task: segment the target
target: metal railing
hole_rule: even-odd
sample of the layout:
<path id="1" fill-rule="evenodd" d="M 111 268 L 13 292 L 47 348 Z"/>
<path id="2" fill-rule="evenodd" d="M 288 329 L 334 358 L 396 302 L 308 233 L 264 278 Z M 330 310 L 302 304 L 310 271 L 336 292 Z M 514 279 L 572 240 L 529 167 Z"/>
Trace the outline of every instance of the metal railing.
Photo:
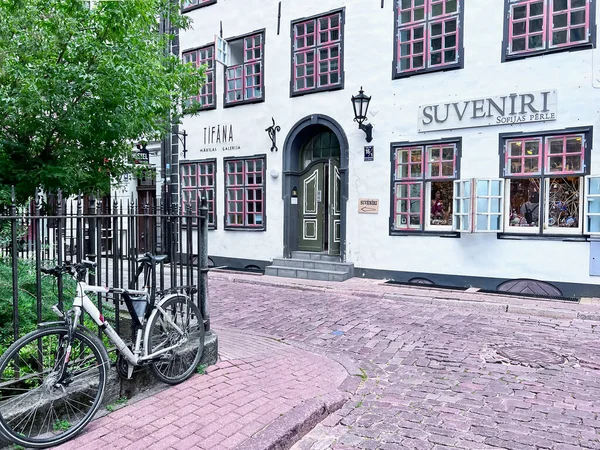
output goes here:
<path id="1" fill-rule="evenodd" d="M 83 196 L 65 199 L 60 196 L 45 196 L 38 192 L 34 200 L 25 206 L 16 206 L 13 190 L 12 204 L 0 209 L 0 308 L 8 306 L 13 310 L 10 319 L 4 316 L 4 321 L 12 319 L 12 335 L 8 339 L 16 339 L 27 331 L 23 321 L 25 316 L 31 316 L 34 307 L 37 323 L 49 319 L 44 315 L 49 306 L 57 303 L 61 306 L 71 299 L 64 281 L 59 279 L 49 294 L 50 280 L 42 276 L 40 268 L 68 261 L 93 260 L 98 266 L 89 276 L 89 283 L 118 287 L 137 287 L 138 280 L 132 280 L 137 266 L 137 258 L 147 252 L 169 255 L 168 259 L 158 267 L 152 282 L 158 295 L 175 291 L 188 293 L 198 305 L 203 315 L 206 331 L 211 330 L 207 294 L 208 259 L 207 255 L 208 209 L 206 199 L 202 198 L 197 210 L 168 207 L 160 200 L 156 201 L 147 194 L 139 200 L 121 201 Z M 97 302 L 100 311 L 110 308 L 118 333 L 127 317 L 122 299 L 117 296 L 98 295 Z M 8 328 L 7 323 L 0 323 L 0 333 Z"/>

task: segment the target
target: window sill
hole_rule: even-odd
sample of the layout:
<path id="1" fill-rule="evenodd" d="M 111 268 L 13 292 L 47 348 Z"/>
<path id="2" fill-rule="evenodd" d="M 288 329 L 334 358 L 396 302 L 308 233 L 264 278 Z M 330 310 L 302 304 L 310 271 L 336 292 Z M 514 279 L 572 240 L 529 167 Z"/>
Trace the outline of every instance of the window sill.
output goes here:
<path id="1" fill-rule="evenodd" d="M 184 8 L 182 8 L 181 13 L 184 14 L 194 10 L 208 6 L 215 4 L 218 0 L 210 0 L 210 1 L 195 5 Z"/>
<path id="2" fill-rule="evenodd" d="M 228 108 L 237 106 L 264 102 L 265 101 L 264 94 L 262 98 L 256 99 L 244 100 L 233 102 L 227 103 L 226 99 L 225 101 L 224 99 L 224 108 Z"/>
<path id="3" fill-rule="evenodd" d="M 497 238 L 505 240 L 529 240 L 552 241 L 581 242 L 585 242 L 589 240 L 588 236 L 582 235 L 549 235 L 529 234 L 507 233 L 497 233 Z"/>
<path id="4" fill-rule="evenodd" d="M 260 227 L 262 228 L 256 227 L 236 227 L 226 226 L 225 225 L 224 230 L 229 231 L 241 231 L 258 232 L 262 232 L 266 231 L 266 227 Z"/>
<path id="5" fill-rule="evenodd" d="M 572 46 L 561 47 L 557 48 L 547 49 L 528 53 L 524 53 L 512 55 L 508 55 L 507 53 L 502 53 L 502 62 L 508 62 L 516 60 L 520 60 L 525 59 L 531 57 L 541 56 L 549 54 L 560 53 L 570 51 L 577 51 L 596 48 L 595 47 L 594 43 L 590 42 L 588 43 L 576 44 Z"/>
<path id="6" fill-rule="evenodd" d="M 431 237 L 452 238 L 460 238 L 460 232 L 452 232 L 430 231 L 411 231 L 391 230 L 389 234 L 391 236 L 422 236 Z"/>
<path id="7" fill-rule="evenodd" d="M 322 87 L 318 88 L 308 89 L 310 90 L 296 91 L 292 90 L 290 93 L 290 97 L 298 97 L 312 94 L 316 93 L 323 92 L 335 91 L 344 89 L 344 84 L 342 80 L 339 85 Z"/>
<path id="8" fill-rule="evenodd" d="M 463 69 L 463 64 L 459 62 L 455 64 L 446 66 L 431 68 L 415 71 L 403 73 L 404 72 L 397 72 L 396 66 L 393 67 L 393 75 L 392 79 L 398 79 L 421 75 L 430 73 L 443 72 L 447 71 Z"/>

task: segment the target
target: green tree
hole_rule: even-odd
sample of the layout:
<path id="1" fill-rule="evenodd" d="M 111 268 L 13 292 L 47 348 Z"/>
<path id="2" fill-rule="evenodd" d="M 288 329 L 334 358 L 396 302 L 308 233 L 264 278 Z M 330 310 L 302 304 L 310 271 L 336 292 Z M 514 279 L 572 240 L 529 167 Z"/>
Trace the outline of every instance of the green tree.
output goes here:
<path id="1" fill-rule="evenodd" d="M 5 197 L 8 186 L 14 185 L 19 199 L 23 201 L 32 195 L 36 186 L 41 186 L 50 193 L 60 189 L 67 195 L 79 192 L 107 191 L 111 181 L 131 170 L 131 153 L 133 142 L 161 138 L 178 119 L 183 101 L 197 93 L 204 80 L 204 70 L 183 62 L 167 50 L 173 37 L 172 32 L 159 33 L 159 17 L 168 17 L 172 26 L 170 30 L 189 28 L 189 21 L 180 15 L 178 2 L 169 0 L 99 0 L 91 10 L 88 2 L 79 0 L 0 0 L 0 198 Z"/>

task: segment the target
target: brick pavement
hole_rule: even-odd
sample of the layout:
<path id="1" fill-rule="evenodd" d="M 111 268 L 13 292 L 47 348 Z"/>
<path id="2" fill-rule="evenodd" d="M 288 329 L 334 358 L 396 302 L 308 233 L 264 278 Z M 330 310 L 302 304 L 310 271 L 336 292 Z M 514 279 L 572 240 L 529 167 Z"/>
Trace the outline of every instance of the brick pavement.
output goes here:
<path id="1" fill-rule="evenodd" d="M 353 279 L 335 286 L 239 275 L 212 274 L 210 288 L 213 322 L 217 325 L 264 332 L 303 348 L 326 355 L 343 355 L 353 360 L 364 374 L 356 393 L 342 408 L 328 417 L 294 446 L 295 450 L 369 448 L 392 449 L 416 448 L 421 449 L 469 448 L 476 449 L 543 449 L 563 450 L 579 448 L 600 449 L 600 329 L 598 300 L 588 300 L 583 304 L 541 301 L 506 296 L 388 286 L 369 280 Z M 505 359 L 499 351 L 509 348 L 560 356 L 565 362 L 529 364 Z"/>
<path id="2" fill-rule="evenodd" d="M 213 328 L 219 336 L 222 362 L 200 376 L 94 421 L 81 437 L 59 448 L 188 448 L 258 450 L 289 447 L 309 429 L 315 427 L 292 447 L 296 450 L 372 448 L 391 449 L 417 448 L 422 449 L 468 448 L 477 449 L 600 449 L 600 349 L 598 341 L 600 311 L 598 299 L 589 299 L 583 304 L 544 301 L 478 293 L 394 286 L 357 278 L 341 283 L 324 283 L 214 272 L 210 274 L 210 303 Z M 564 363 L 514 364 L 497 352 L 507 346 L 552 352 L 564 358 Z"/>
<path id="3" fill-rule="evenodd" d="M 274 434 L 264 430 L 267 425 L 280 428 L 299 426 L 294 416 L 307 412 L 301 406 L 307 404 L 314 406 L 314 411 L 309 411 L 316 419 L 312 426 L 332 409 L 339 408 L 346 398 L 336 390 L 348 376 L 343 366 L 328 358 L 304 351 L 266 337 L 216 326 L 214 330 L 218 336 L 221 361 L 207 370 L 205 375 L 195 375 L 189 380 L 138 402 L 126 406 L 91 423 L 79 437 L 57 448 L 63 449 L 107 449 L 148 450 L 171 449 L 179 450 L 198 449 L 215 450 L 239 448 L 247 449 L 262 448 L 290 431 L 286 429 Z"/>

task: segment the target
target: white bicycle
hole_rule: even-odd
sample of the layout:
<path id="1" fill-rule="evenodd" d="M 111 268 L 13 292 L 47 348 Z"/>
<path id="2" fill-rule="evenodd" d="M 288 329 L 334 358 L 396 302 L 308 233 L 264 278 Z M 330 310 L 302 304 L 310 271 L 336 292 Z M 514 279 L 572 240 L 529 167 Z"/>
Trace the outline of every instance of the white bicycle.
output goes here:
<path id="1" fill-rule="evenodd" d="M 110 363 L 107 351 L 99 338 L 80 324 L 81 312 L 86 311 L 116 348 L 120 356 L 117 362 L 117 369 L 121 376 L 131 377 L 134 367 L 148 364 L 154 376 L 165 383 L 176 384 L 185 380 L 193 374 L 203 354 L 205 330 L 200 310 L 188 296 L 178 293 L 165 296 L 155 305 L 155 294 L 149 286 L 156 267 L 167 257 L 147 254 L 140 258 L 136 278 L 144 271 L 144 288 L 139 290 L 94 286 L 85 283 L 87 271 L 95 267 L 95 263 L 88 261 L 72 264 L 68 263 L 41 271 L 59 278 L 64 274 L 71 275 L 78 285 L 72 309 L 64 313 L 56 306 L 52 307 L 62 321 L 40 324 L 39 328 L 16 341 L 0 358 L 0 434 L 13 443 L 28 447 L 43 448 L 60 444 L 73 437 L 87 425 L 102 403 Z M 131 316 L 134 340 L 130 349 L 103 316 L 86 293 L 114 293 L 122 296 Z"/>

